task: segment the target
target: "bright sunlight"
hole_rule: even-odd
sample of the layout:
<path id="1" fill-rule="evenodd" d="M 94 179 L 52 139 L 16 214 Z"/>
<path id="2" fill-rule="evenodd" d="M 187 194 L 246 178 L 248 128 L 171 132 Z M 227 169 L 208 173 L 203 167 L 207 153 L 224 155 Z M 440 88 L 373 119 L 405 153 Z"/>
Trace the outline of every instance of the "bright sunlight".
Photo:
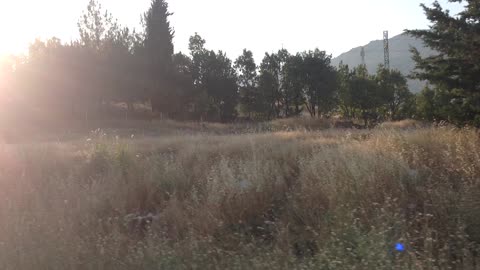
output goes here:
<path id="1" fill-rule="evenodd" d="M 21 1 L 10 1 L 2 0 L 0 3 L 0 31 L 1 35 L 0 50 L 0 55 L 23 53 L 27 47 L 30 41 L 32 32 L 28 31 L 28 27 L 33 22 L 30 20 L 20 20 L 20 18 L 29 17 L 33 10 L 27 9 L 22 9 L 26 16 L 18 16 L 17 10 L 21 9 Z"/>
<path id="2" fill-rule="evenodd" d="M 0 31 L 1 35 L 0 50 L 0 55 L 5 54 L 23 54 L 28 50 L 29 44 L 33 42 L 36 38 L 46 39 L 55 36 L 60 37 L 66 41 L 77 37 L 76 24 L 81 14 L 82 8 L 87 5 L 88 0 L 76 1 L 53 0 L 43 1 L 21 0 L 0 0 Z"/>
<path id="3" fill-rule="evenodd" d="M 0 129 L 0 270 L 235 269 L 375 269 L 435 269 L 480 270 L 480 31 L 479 0 L 403 0 L 241 0 L 0 0 Z"/>

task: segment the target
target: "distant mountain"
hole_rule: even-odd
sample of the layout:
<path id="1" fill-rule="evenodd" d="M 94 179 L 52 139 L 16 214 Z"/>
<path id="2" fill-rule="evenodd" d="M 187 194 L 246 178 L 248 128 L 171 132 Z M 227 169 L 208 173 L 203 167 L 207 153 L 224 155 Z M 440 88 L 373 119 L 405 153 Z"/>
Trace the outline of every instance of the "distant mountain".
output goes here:
<path id="1" fill-rule="evenodd" d="M 429 56 L 435 53 L 434 51 L 424 45 L 423 41 L 420 40 L 405 34 L 401 34 L 394 37 L 389 40 L 390 54 L 390 66 L 391 68 L 400 70 L 404 75 L 409 75 L 414 68 L 415 64 L 411 57 L 410 47 L 412 46 L 418 49 L 422 56 Z M 376 72 L 378 65 L 384 63 L 384 55 L 383 40 L 375 40 L 364 46 L 365 54 L 365 60 L 368 71 L 372 74 Z M 358 47 L 340 55 L 332 60 L 333 66 L 338 66 L 342 60 L 344 64 L 348 64 L 352 68 L 361 64 L 361 47 Z M 409 80 L 409 87 L 412 92 L 417 93 L 423 88 L 424 84 L 417 80 Z"/>

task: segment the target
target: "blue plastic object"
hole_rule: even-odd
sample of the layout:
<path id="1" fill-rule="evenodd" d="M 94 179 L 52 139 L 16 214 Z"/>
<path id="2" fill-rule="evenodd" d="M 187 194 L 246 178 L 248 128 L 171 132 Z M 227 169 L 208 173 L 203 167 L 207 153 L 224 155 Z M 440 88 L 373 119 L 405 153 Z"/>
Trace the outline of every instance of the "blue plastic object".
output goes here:
<path id="1" fill-rule="evenodd" d="M 405 248 L 403 244 L 401 243 L 396 243 L 395 246 L 395 250 L 399 252 L 401 252 L 405 251 Z"/>

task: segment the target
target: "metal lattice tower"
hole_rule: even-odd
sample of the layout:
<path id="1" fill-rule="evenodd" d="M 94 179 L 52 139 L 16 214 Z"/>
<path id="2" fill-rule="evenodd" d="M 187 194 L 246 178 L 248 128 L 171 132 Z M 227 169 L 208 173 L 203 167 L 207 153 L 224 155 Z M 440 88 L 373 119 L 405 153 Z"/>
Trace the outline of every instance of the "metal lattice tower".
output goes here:
<path id="1" fill-rule="evenodd" d="M 384 66 L 386 69 L 390 69 L 390 61 L 389 46 L 389 42 L 388 31 L 384 31 L 383 33 L 384 47 Z"/>
<path id="2" fill-rule="evenodd" d="M 361 64 L 365 66 L 366 65 L 365 58 L 365 50 L 363 46 L 361 49 L 360 57 L 361 55 Z"/>

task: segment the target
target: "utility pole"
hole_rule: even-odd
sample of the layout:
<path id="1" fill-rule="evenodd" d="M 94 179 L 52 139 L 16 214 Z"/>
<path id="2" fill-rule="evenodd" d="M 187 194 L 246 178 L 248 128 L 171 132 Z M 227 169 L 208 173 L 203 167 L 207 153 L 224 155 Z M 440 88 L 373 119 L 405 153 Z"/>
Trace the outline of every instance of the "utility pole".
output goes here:
<path id="1" fill-rule="evenodd" d="M 390 61 L 389 46 L 389 42 L 388 31 L 384 31 L 383 33 L 384 49 L 384 67 L 389 70 L 390 68 Z"/>

